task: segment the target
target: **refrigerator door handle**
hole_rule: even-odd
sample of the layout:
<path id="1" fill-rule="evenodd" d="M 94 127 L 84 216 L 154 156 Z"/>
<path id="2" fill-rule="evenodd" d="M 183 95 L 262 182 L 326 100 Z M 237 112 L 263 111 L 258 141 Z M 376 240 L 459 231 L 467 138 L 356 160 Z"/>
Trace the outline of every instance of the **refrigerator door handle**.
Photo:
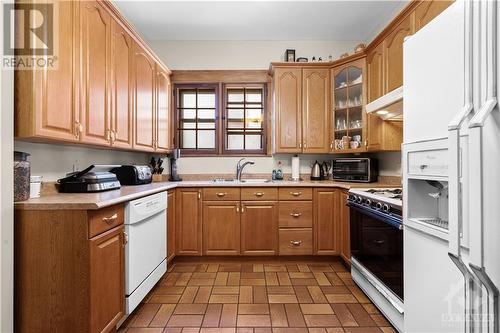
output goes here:
<path id="1" fill-rule="evenodd" d="M 499 304 L 499 291 L 488 275 L 483 267 L 478 267 L 471 263 L 469 265 L 472 270 L 482 285 L 486 288 L 488 296 L 488 316 L 492 316 L 492 318 L 487 318 L 486 322 L 488 326 L 487 332 L 495 333 L 500 332 Z M 485 318 L 479 318 L 484 321 Z"/>
<path id="2" fill-rule="evenodd" d="M 469 266 L 474 274 L 487 291 L 488 297 L 487 315 L 492 316 L 491 320 L 486 320 L 487 332 L 499 333 L 499 290 L 487 274 L 484 261 L 484 217 L 483 213 L 484 203 L 483 187 L 484 183 L 483 168 L 484 147 L 483 142 L 483 127 L 493 111 L 498 112 L 497 101 L 497 66 L 496 62 L 497 52 L 497 1 L 487 1 L 476 4 L 480 7 L 479 21 L 478 34 L 479 59 L 476 60 L 479 81 L 477 82 L 479 90 L 477 96 L 482 101 L 482 95 L 486 99 L 469 123 L 469 161 L 470 201 L 469 205 L 470 213 L 470 258 Z"/>

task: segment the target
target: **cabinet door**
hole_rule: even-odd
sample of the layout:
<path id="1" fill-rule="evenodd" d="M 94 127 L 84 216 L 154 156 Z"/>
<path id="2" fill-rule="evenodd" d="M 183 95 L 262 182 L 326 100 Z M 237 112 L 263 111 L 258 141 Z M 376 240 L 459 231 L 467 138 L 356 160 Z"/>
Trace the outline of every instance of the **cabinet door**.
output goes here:
<path id="1" fill-rule="evenodd" d="M 167 261 L 170 262 L 175 256 L 175 217 L 176 219 L 175 213 L 176 209 L 175 194 L 175 190 L 170 190 L 172 191 L 168 191 L 167 214 Z"/>
<path id="2" fill-rule="evenodd" d="M 156 114 L 156 130 L 157 150 L 164 151 L 171 149 L 170 144 L 171 140 L 170 139 L 171 134 L 170 131 L 170 106 L 171 84 L 169 75 L 157 64 L 156 79 L 156 105 L 157 109 Z"/>
<path id="3" fill-rule="evenodd" d="M 415 19 L 415 31 L 419 30 L 427 24 L 453 3 L 453 1 L 433 0 L 427 1 L 422 1 L 414 11 Z"/>
<path id="4" fill-rule="evenodd" d="M 75 18 L 79 3 L 72 1 L 63 1 L 58 3 L 59 17 L 57 28 L 59 32 L 59 45 L 57 57 L 57 70 L 46 68 L 33 71 L 25 70 L 15 71 L 15 83 L 16 87 L 15 102 L 16 113 L 15 132 L 15 137 L 29 137 L 33 136 L 62 141 L 78 141 L 80 133 L 78 106 L 78 66 L 77 62 L 78 48 L 78 29 Z M 22 92 L 31 92 L 31 96 Z"/>
<path id="5" fill-rule="evenodd" d="M 82 82 L 81 93 L 81 100 L 82 110 L 81 115 L 83 130 L 81 141 L 85 143 L 96 144 L 109 145 L 111 137 L 110 128 L 110 100 L 109 95 L 110 91 L 110 39 L 111 19 L 110 15 L 102 6 L 98 1 L 85 1 L 80 3 L 81 53 Z"/>
<path id="6" fill-rule="evenodd" d="M 134 69 L 133 73 L 134 77 L 134 148 L 146 151 L 153 151 L 155 146 L 155 141 L 154 124 L 156 120 L 154 103 L 155 97 L 155 64 L 150 57 L 139 45 L 135 44 L 134 51 Z"/>
<path id="7" fill-rule="evenodd" d="M 278 215 L 279 211 L 277 202 L 251 202 L 247 201 L 242 203 L 241 228 L 241 251 L 242 255 L 278 255 Z"/>
<path id="8" fill-rule="evenodd" d="M 367 54 L 367 63 L 368 85 L 368 103 L 372 102 L 383 95 L 385 90 L 384 89 L 383 64 L 383 42 L 376 47 Z"/>
<path id="9" fill-rule="evenodd" d="M 368 103 L 373 101 L 380 97 L 384 94 L 383 62 L 383 41 L 367 55 L 368 92 Z M 376 115 L 370 114 L 366 116 L 368 127 L 368 138 L 366 146 L 368 150 L 374 151 L 381 149 L 382 141 L 382 120 Z"/>
<path id="10" fill-rule="evenodd" d="M 384 43 L 385 69 L 386 92 L 389 92 L 403 85 L 403 46 L 404 38 L 411 35 L 411 17 L 407 16 L 385 39 Z"/>
<path id="11" fill-rule="evenodd" d="M 338 207 L 340 212 L 339 216 L 340 222 L 341 244 L 341 256 L 346 262 L 350 263 L 350 258 L 351 254 L 350 247 L 350 211 L 348 206 L 346 205 L 348 196 L 347 192 L 343 191 L 339 194 L 340 200 Z"/>
<path id="12" fill-rule="evenodd" d="M 240 205 L 239 201 L 211 201 L 203 203 L 203 255 L 240 255 Z"/>
<path id="13" fill-rule="evenodd" d="M 132 100 L 131 77 L 130 72 L 132 68 L 132 53 L 133 47 L 131 38 L 126 30 L 117 22 L 112 19 L 112 30 L 111 34 L 112 50 L 112 57 L 111 61 L 112 71 L 112 80 L 111 107 L 112 111 L 111 116 L 111 126 L 112 134 L 111 141 L 114 146 L 124 148 L 132 148 Z"/>
<path id="14" fill-rule="evenodd" d="M 201 239 L 202 227 L 201 221 L 202 216 L 201 195 L 201 190 L 197 189 L 178 189 L 176 193 L 176 220 L 175 226 L 176 230 L 175 234 L 176 240 L 176 255 L 202 255 L 202 237 Z"/>
<path id="15" fill-rule="evenodd" d="M 124 315 L 124 305 L 125 297 L 124 280 L 125 276 L 124 265 L 124 248 L 123 225 L 110 230 L 91 239 L 90 244 L 90 318 L 91 332 L 106 332 L 111 331 L 116 324 Z"/>
<path id="16" fill-rule="evenodd" d="M 275 137 L 275 150 L 279 153 L 293 153 L 302 151 L 302 70 L 299 68 L 279 68 L 275 70 L 274 77 L 275 101 L 275 112 L 276 122 L 275 126 L 276 130 Z"/>
<path id="17" fill-rule="evenodd" d="M 304 152 L 313 153 L 327 153 L 329 149 L 329 134 L 328 130 L 329 118 L 329 98 L 330 94 L 329 83 L 329 69 L 321 68 L 303 69 L 303 107 L 302 111 L 303 115 L 303 146 Z"/>
<path id="18" fill-rule="evenodd" d="M 340 251 L 340 237 L 339 214 L 339 191 L 331 189 L 324 190 L 322 189 L 316 189 L 315 192 L 314 204 L 315 208 L 314 220 L 315 230 L 315 254 L 322 255 L 338 255 Z"/>

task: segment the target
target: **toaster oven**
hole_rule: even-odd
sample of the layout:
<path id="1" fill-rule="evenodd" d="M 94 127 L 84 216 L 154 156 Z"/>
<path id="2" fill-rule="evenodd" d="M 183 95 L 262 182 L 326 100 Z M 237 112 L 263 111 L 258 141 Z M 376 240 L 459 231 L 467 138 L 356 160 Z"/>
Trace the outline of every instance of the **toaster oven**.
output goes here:
<path id="1" fill-rule="evenodd" d="M 358 182 L 376 182 L 378 177 L 378 167 L 377 160 L 372 158 L 338 158 L 332 160 L 332 172 L 333 180 L 339 181 Z"/>

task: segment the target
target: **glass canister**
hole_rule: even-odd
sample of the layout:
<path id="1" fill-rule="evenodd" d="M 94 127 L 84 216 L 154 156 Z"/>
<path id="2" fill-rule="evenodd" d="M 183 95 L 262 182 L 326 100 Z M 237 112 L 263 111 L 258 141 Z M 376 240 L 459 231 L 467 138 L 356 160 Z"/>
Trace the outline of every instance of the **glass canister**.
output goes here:
<path id="1" fill-rule="evenodd" d="M 28 200 L 30 196 L 30 162 L 28 161 L 28 157 L 30 154 L 24 152 L 14 151 L 14 202 Z"/>

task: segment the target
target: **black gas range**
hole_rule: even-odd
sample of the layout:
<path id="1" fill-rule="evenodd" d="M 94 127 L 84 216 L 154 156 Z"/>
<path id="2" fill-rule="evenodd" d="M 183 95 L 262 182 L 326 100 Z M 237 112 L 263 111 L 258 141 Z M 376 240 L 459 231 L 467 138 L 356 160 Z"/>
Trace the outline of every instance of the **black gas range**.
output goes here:
<path id="1" fill-rule="evenodd" d="M 398 312 L 402 313 L 404 296 L 403 289 L 403 235 L 402 212 L 402 188 L 391 188 L 377 189 L 365 188 L 363 189 L 350 189 L 347 204 L 350 208 L 350 225 L 351 259 L 353 276 L 365 276 L 367 281 L 373 285 L 373 292 L 386 298 L 388 303 L 393 305 Z M 377 298 L 371 296 L 369 290 L 364 291 L 373 299 Z"/>

